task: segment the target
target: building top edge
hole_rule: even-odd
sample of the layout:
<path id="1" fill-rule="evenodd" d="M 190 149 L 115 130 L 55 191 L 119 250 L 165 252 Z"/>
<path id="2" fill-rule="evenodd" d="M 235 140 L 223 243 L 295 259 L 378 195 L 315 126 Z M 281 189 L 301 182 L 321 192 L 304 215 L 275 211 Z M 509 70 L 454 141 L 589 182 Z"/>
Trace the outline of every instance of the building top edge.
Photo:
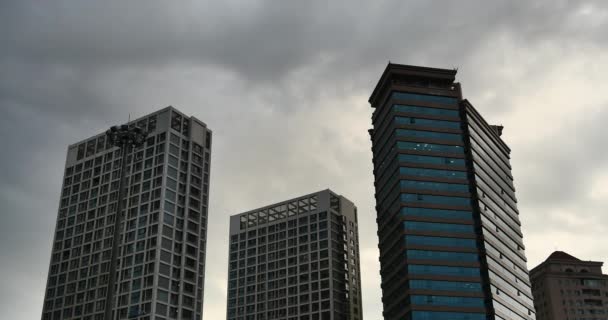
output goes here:
<path id="1" fill-rule="evenodd" d="M 165 112 L 170 110 L 175 112 L 186 118 L 192 119 L 202 125 L 210 131 L 207 127 L 206 123 L 193 116 L 189 116 L 172 106 L 168 106 L 163 108 L 162 108 L 153 112 L 146 114 L 135 119 L 130 120 L 124 123 L 120 123 L 120 125 L 125 124 L 133 124 L 138 122 L 148 117 Z M 89 138 L 82 139 L 68 145 L 68 149 L 72 148 L 93 138 L 105 135 L 105 129 L 104 131 L 94 135 L 87 137 Z M 111 125 L 106 128 L 106 129 L 110 129 Z"/>
<path id="2" fill-rule="evenodd" d="M 376 99 L 378 94 L 381 90 L 381 88 L 385 87 L 389 79 L 394 76 L 409 77 L 415 78 L 440 80 L 448 83 L 452 83 L 455 81 L 455 77 L 457 73 L 457 69 L 448 69 L 419 66 L 401 64 L 397 64 L 389 62 L 377 83 L 368 101 L 371 103 Z"/>
<path id="3" fill-rule="evenodd" d="M 319 191 L 291 198 L 259 207 L 232 215 L 229 217 L 236 217 L 240 216 L 266 209 L 272 208 L 280 205 L 285 204 L 301 199 L 309 198 L 309 197 L 327 192 L 337 197 L 341 197 L 349 201 L 351 201 L 346 198 L 338 194 L 331 190 L 332 189 L 327 188 Z"/>

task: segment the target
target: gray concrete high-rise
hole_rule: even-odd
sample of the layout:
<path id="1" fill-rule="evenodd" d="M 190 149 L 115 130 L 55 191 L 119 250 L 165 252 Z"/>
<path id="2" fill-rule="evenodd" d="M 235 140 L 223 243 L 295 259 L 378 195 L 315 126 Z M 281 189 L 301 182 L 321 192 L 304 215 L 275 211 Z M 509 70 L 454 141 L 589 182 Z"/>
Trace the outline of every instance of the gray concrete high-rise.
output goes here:
<path id="1" fill-rule="evenodd" d="M 463 99 L 460 84 L 455 82 L 456 70 L 410 66 L 389 63 L 369 99 L 373 111 L 371 136 L 374 168 L 384 314 L 385 320 L 528 320 L 535 319 L 530 283 L 510 161 L 510 149 L 502 138 L 502 126 L 489 125 L 468 100 Z"/>
<path id="2" fill-rule="evenodd" d="M 172 319 L 200 319 L 202 315 L 209 185 L 209 177 L 212 134 L 205 124 L 196 118 L 186 116 L 174 108 L 168 107 L 130 122 L 148 132 L 145 143 L 128 154 L 123 209 L 123 220 L 117 270 L 109 270 L 121 172 L 121 150 L 110 145 L 104 132 L 69 146 L 52 250 L 42 314 L 42 320 L 74 319 L 103 320 L 108 290 L 115 290 L 114 318 L 149 320 Z M 109 271 L 117 271 L 116 288 L 108 288 Z"/>
<path id="3" fill-rule="evenodd" d="M 362 320 L 362 311 L 357 217 L 357 209 L 351 201 L 329 190 L 325 190 L 231 216 L 230 221 L 230 235 L 227 320 L 255 320 L 278 319 L 301 320 Z"/>

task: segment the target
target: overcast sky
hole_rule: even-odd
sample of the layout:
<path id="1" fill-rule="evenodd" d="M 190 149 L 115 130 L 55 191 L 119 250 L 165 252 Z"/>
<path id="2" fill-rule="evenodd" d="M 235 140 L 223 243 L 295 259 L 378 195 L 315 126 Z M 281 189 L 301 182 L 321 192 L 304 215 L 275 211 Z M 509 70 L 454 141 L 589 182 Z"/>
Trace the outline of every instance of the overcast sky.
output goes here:
<path id="1" fill-rule="evenodd" d="M 0 0 L 0 132 L 3 144 L 0 166 L 0 305 L 3 319 L 40 319 L 67 145 L 98 133 L 108 127 L 171 105 L 204 121 L 214 131 L 204 319 L 225 319 L 229 215 L 328 187 L 352 200 L 359 207 L 364 313 L 365 320 L 381 319 L 380 287 L 369 130 L 372 110 L 366 101 L 388 62 L 459 69 L 457 79 L 462 85 L 464 94 L 490 123 L 505 125 L 503 139 L 511 146 L 513 170 L 530 269 L 558 248 L 585 260 L 608 261 L 608 155 L 606 125 L 608 118 L 608 1 L 428 1 L 282 1 L 222 0 L 211 4 L 198 1 L 50 1 Z"/>

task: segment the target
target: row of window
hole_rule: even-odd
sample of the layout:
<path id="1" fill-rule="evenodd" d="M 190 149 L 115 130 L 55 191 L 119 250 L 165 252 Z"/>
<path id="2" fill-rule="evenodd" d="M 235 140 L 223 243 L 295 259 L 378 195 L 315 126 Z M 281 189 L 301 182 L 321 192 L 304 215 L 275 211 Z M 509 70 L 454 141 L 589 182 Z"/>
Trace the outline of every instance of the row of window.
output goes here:
<path id="1" fill-rule="evenodd" d="M 393 92 L 391 96 L 392 100 L 393 99 L 420 101 L 445 104 L 452 105 L 458 105 L 458 98 L 454 97 L 420 94 L 404 92 Z"/>
<path id="2" fill-rule="evenodd" d="M 472 220 L 472 212 L 468 211 L 452 210 L 436 209 L 424 208 L 406 207 L 401 208 L 399 215 L 404 216 L 415 216 L 435 218 L 451 219 L 468 220 Z"/>
<path id="3" fill-rule="evenodd" d="M 417 138 L 439 139 L 453 141 L 462 143 L 462 137 L 460 134 L 446 133 L 440 132 L 424 131 L 416 130 L 400 129 L 396 129 L 396 136 L 412 137 Z"/>
<path id="4" fill-rule="evenodd" d="M 458 206 L 470 206 L 471 202 L 470 198 L 457 197 L 449 196 L 443 196 L 420 194 L 402 193 L 400 196 L 400 200 L 403 202 L 415 203 L 430 204 L 436 204 Z"/>
<path id="5" fill-rule="evenodd" d="M 400 180 L 400 187 L 407 189 L 416 189 L 436 191 L 440 191 L 457 192 L 466 193 L 470 190 L 468 184 L 460 184 L 446 183 L 425 181 L 411 180 Z"/>
<path id="6" fill-rule="evenodd" d="M 420 151 L 435 152 L 439 152 L 459 154 L 464 154 L 464 149 L 462 146 L 452 145 L 445 145 L 437 144 L 422 142 L 415 142 L 397 141 L 397 148 L 403 150 Z"/>
<path id="7" fill-rule="evenodd" d="M 396 124 L 409 125 L 416 125 L 433 127 L 437 127 L 455 129 L 460 129 L 460 122 L 453 121 L 437 120 L 409 117 L 396 116 L 394 119 Z"/>
<path id="8" fill-rule="evenodd" d="M 408 273 L 411 274 L 434 275 L 449 276 L 472 277 L 480 277 L 480 268 L 464 267 L 445 266 L 425 265 L 417 265 L 409 264 L 408 267 Z"/>
<path id="9" fill-rule="evenodd" d="M 453 166 L 465 166 L 465 160 L 459 158 L 439 157 L 427 156 L 423 156 L 412 154 L 399 154 L 396 159 L 400 162 L 405 162 L 420 163 L 440 165 Z"/>
<path id="10" fill-rule="evenodd" d="M 476 292 L 481 292 L 482 288 L 481 283 L 477 282 L 460 282 L 454 281 L 432 280 L 409 280 L 409 288 L 414 289 L 428 290 L 445 291 L 453 291 Z"/>
<path id="11" fill-rule="evenodd" d="M 405 241 L 406 245 L 416 245 L 429 246 L 452 247 L 477 248 L 475 239 L 465 239 L 461 238 L 441 237 L 425 236 L 409 235 L 405 235 Z"/>
<path id="12" fill-rule="evenodd" d="M 439 223 L 431 222 L 407 221 L 403 222 L 405 230 L 424 231 L 445 232 L 474 233 L 474 225 L 458 224 Z"/>
<path id="13" fill-rule="evenodd" d="M 484 302 L 483 298 L 469 297 L 440 296 L 430 295 L 411 295 L 410 298 L 412 304 L 422 305 L 445 306 L 468 307 L 484 307 Z"/>
<path id="14" fill-rule="evenodd" d="M 411 320 L 486 320 L 486 316 L 485 313 L 480 313 L 458 312 L 450 312 L 428 311 L 413 311 L 411 315 Z"/>
<path id="15" fill-rule="evenodd" d="M 406 256 L 408 259 L 431 260 L 451 261 L 466 262 L 475 262 L 479 261 L 479 256 L 475 253 L 452 252 L 438 251 L 434 251 L 420 250 L 408 249 L 406 252 Z"/>
<path id="16" fill-rule="evenodd" d="M 460 179 L 464 180 L 467 179 L 467 173 L 463 171 L 444 170 L 438 169 L 413 168 L 407 167 L 400 167 L 398 172 L 402 175 L 406 175 L 426 177 L 440 178 L 453 179 Z"/>

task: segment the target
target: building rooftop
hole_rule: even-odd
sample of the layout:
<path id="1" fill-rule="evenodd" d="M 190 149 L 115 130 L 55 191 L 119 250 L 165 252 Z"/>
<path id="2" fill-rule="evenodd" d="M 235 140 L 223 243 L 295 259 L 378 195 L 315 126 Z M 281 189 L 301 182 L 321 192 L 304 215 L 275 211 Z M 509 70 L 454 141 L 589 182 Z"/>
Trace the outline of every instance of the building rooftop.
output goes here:
<path id="1" fill-rule="evenodd" d="M 566 260 L 580 262 L 581 260 L 565 252 L 561 251 L 554 251 L 546 260 L 546 261 L 555 260 Z"/>
<path id="2" fill-rule="evenodd" d="M 381 90 L 388 82 L 392 78 L 406 79 L 411 80 L 432 81 L 439 84 L 448 85 L 454 83 L 457 70 L 455 69 L 446 69 L 417 66 L 398 64 L 396 64 L 389 62 L 384 71 L 373 91 L 369 99 L 370 104 L 374 101 Z"/>

